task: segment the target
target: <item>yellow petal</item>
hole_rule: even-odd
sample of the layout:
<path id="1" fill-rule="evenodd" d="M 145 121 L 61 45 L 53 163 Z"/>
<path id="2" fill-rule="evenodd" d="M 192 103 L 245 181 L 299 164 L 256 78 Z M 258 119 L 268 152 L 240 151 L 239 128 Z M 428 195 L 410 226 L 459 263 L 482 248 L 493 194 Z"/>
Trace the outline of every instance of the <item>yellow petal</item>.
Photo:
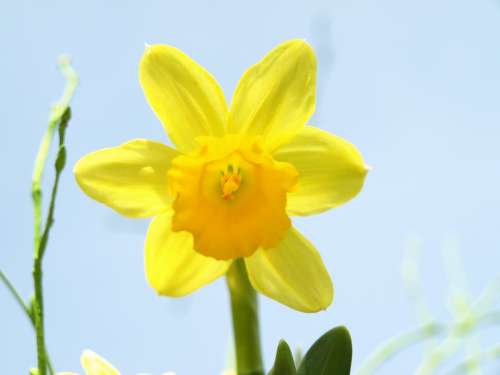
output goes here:
<path id="1" fill-rule="evenodd" d="M 114 368 L 111 364 L 101 357 L 95 353 L 89 350 L 85 350 L 81 357 L 81 363 L 87 375 L 120 375 L 119 371 Z"/>
<path id="2" fill-rule="evenodd" d="M 333 287 L 330 277 L 318 252 L 310 242 L 295 229 L 291 228 L 277 247 L 273 249 L 261 249 L 245 260 L 250 281 L 255 289 L 263 294 L 296 310 L 304 312 L 315 312 L 326 309 L 331 303 L 333 298 Z"/>
<path id="3" fill-rule="evenodd" d="M 88 154 L 78 161 L 74 168 L 74 173 L 77 181 L 82 190 L 90 197 L 112 208 L 125 216 L 141 218 L 156 215 L 168 209 L 172 199 L 168 192 L 167 175 L 171 160 L 180 154 L 163 144 L 146 140 L 136 139 L 117 147 L 104 149 Z"/>
<path id="4" fill-rule="evenodd" d="M 315 110 L 316 74 L 316 60 L 313 50 L 304 40 L 291 40 L 280 45 L 274 49 L 258 63 L 247 70 L 239 82 L 231 104 L 228 122 L 228 133 L 245 133 L 253 135 L 262 135 L 266 149 L 271 150 L 297 133 L 306 123 Z"/>
<path id="5" fill-rule="evenodd" d="M 141 84 L 145 95 L 150 105 L 163 124 L 173 143 L 182 151 L 187 152 L 196 147 L 195 137 L 208 135 L 219 136 L 225 134 L 225 125 L 227 114 L 227 105 L 222 91 L 216 80 L 202 67 L 184 53 L 174 47 L 163 45 L 155 45 L 147 47 L 140 64 L 139 75 Z"/>
<path id="6" fill-rule="evenodd" d="M 149 227 L 145 244 L 145 264 L 146 276 L 149 283 L 159 294 L 174 297 L 186 295 L 213 281 L 225 273 L 230 265 L 230 261 L 218 261 L 212 258 L 201 255 L 193 249 L 193 239 L 191 234 L 185 231 L 177 232 L 171 231 L 171 219 L 174 212 L 170 211 L 154 218 Z"/>
<path id="7" fill-rule="evenodd" d="M 361 155 L 355 146 L 343 139 L 320 129 L 311 126 L 307 126 L 288 143 L 280 147 L 273 155 L 275 159 L 292 164 L 298 171 L 299 177 L 296 189 L 288 194 L 287 210 L 290 215 L 306 215 L 318 213 L 345 203 L 358 194 L 363 185 L 368 169 L 364 163 Z"/>

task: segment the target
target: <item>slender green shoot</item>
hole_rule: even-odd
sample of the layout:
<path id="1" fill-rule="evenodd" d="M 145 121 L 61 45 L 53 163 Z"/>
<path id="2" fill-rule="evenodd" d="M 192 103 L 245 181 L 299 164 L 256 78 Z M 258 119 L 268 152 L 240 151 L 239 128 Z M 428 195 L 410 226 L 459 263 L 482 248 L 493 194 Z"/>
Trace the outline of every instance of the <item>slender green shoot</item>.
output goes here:
<path id="1" fill-rule="evenodd" d="M 56 198 L 60 175 L 64 167 L 66 154 L 64 146 L 64 135 L 70 116 L 69 104 L 78 83 L 78 76 L 71 66 L 68 57 L 62 57 L 59 62 L 61 70 L 66 79 L 66 85 L 62 97 L 53 107 L 49 119 L 49 123 L 41 142 L 35 163 L 32 181 L 32 196 L 34 211 L 34 245 L 33 278 L 35 295 L 33 304 L 36 338 L 38 370 L 40 375 L 47 375 L 47 367 L 52 375 L 53 371 L 49 365 L 45 340 L 44 319 L 43 278 L 43 260 L 50 232 L 54 219 L 55 198 Z M 41 182 L 54 133 L 59 126 L 59 148 L 55 164 L 56 174 L 52 190 L 46 222 L 42 228 L 42 195 Z"/>
<path id="2" fill-rule="evenodd" d="M 20 294 L 16 289 L 12 283 L 4 273 L 0 270 L 0 279 L 4 284 L 11 294 L 14 299 L 18 304 L 32 324 L 34 325 L 34 319 L 32 313 L 30 309 L 26 304 Z"/>

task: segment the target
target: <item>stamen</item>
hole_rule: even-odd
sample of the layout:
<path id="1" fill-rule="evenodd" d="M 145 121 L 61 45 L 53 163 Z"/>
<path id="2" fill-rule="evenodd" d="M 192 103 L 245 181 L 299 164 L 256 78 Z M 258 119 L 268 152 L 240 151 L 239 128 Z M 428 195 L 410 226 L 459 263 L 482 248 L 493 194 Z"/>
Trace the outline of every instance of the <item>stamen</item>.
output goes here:
<path id="1" fill-rule="evenodd" d="M 222 198 L 225 200 L 235 199 L 233 193 L 239 189 L 241 182 L 240 170 L 239 166 L 235 168 L 232 164 L 228 164 L 225 171 L 221 171 L 221 182 Z"/>

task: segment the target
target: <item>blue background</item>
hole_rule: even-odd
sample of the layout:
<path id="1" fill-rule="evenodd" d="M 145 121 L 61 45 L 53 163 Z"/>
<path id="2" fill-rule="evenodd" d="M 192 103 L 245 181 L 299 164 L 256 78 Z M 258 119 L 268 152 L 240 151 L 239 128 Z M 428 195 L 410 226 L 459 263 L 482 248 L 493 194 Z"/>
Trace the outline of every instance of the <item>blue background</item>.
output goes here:
<path id="1" fill-rule="evenodd" d="M 86 197 L 75 184 L 70 167 L 87 152 L 142 137 L 168 142 L 160 125 L 143 96 L 138 80 L 138 65 L 145 43 L 164 43 L 179 47 L 216 75 L 229 101 L 240 75 L 273 47 L 288 38 L 305 38 L 315 47 L 319 60 L 317 112 L 311 123 L 344 137 L 359 147 L 372 170 L 359 197 L 345 206 L 318 216 L 297 220 L 296 224 L 320 250 L 336 285 L 336 299 L 328 311 L 313 315 L 298 313 L 262 297 L 262 332 L 266 363 L 270 366 L 278 340 L 283 337 L 293 346 L 307 347 L 323 332 L 336 324 L 348 325 L 354 340 L 354 368 L 385 338 L 415 326 L 414 308 L 403 285 L 400 271 L 409 237 L 421 239 L 423 285 L 434 315 L 448 319 L 448 285 L 440 254 L 443 240 L 451 236 L 459 241 L 473 296 L 495 277 L 500 263 L 498 231 L 500 206 L 500 105 L 500 6 L 493 0 L 425 0 L 414 2 L 396 0 L 276 1 L 190 1 L 2 1 L 0 15 L 0 100 L 2 145 L 0 149 L 0 224 L 1 232 L 0 265 L 26 297 L 31 294 L 32 210 L 29 193 L 33 161 L 46 124 L 49 105 L 61 94 L 63 82 L 54 62 L 62 51 L 70 54 L 82 80 L 73 102 L 73 118 L 67 133 L 68 167 L 62 178 L 54 226 L 45 260 L 45 280 L 47 340 L 57 370 L 80 371 L 79 358 L 82 349 L 93 348 L 127 374 L 176 370 L 178 374 L 219 374 L 230 361 L 231 336 L 228 300 L 223 279 L 183 299 L 158 298 L 146 283 L 143 272 L 143 241 L 148 222 L 125 219 Z M 24 374 L 36 363 L 32 328 L 4 288 L 0 288 L 0 373 L 8 375 Z M 412 349 L 387 365 L 380 374 L 410 374 L 421 358 L 421 348 Z M 483 342 L 493 342 L 497 332 Z"/>

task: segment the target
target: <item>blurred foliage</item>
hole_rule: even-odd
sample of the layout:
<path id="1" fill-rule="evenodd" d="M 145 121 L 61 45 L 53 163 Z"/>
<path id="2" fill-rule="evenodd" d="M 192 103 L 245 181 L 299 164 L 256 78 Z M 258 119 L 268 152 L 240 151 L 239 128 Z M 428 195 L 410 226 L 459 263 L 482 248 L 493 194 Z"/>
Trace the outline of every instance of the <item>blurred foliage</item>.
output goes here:
<path id="1" fill-rule="evenodd" d="M 446 375 L 459 374 L 480 375 L 484 374 L 482 367 L 486 362 L 500 361 L 500 343 L 490 348 L 483 350 L 480 345 L 479 330 L 500 324 L 500 310 L 497 305 L 500 298 L 500 277 L 487 285 L 477 298 L 472 299 L 469 294 L 466 275 L 458 247 L 458 241 L 452 238 L 444 241 L 442 248 L 442 256 L 450 287 L 449 303 L 452 316 L 449 321 L 443 322 L 434 317 L 427 303 L 421 281 L 420 272 L 420 258 L 421 246 L 418 240 L 411 240 L 408 249 L 403 265 L 402 275 L 409 295 L 415 307 L 418 324 L 416 328 L 389 339 L 373 351 L 354 374 L 359 375 L 369 375 L 373 374 L 392 358 L 414 345 L 423 342 L 427 344 L 420 362 L 413 374 L 418 375 L 428 375 L 441 373 Z"/>

